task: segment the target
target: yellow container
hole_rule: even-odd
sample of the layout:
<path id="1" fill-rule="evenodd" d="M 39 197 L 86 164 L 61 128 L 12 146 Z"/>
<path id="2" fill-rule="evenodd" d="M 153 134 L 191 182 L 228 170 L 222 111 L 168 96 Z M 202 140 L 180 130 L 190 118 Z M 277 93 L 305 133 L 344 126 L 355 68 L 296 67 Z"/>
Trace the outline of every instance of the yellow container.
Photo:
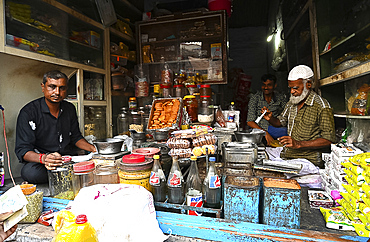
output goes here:
<path id="1" fill-rule="evenodd" d="M 151 191 L 149 181 L 150 176 L 151 172 L 151 169 L 142 170 L 134 171 L 124 171 L 120 169 L 118 172 L 119 177 L 120 179 L 120 183 L 123 184 L 134 184 L 142 186 L 148 190 L 149 191 Z"/>

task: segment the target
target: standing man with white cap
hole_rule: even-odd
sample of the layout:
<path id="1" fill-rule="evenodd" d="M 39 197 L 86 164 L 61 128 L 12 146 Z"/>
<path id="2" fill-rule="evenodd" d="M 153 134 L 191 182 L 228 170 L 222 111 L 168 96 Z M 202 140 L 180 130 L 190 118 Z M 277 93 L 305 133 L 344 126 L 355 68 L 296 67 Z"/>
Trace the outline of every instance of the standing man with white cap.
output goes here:
<path id="1" fill-rule="evenodd" d="M 325 148 L 329 148 L 331 143 L 335 142 L 335 129 L 333 111 L 328 101 L 320 96 L 312 90 L 314 85 L 313 81 L 314 75 L 313 71 L 308 66 L 302 65 L 298 65 L 291 70 L 288 76 L 288 85 L 290 89 L 291 96 L 283 111 L 276 119 L 268 109 L 264 117 L 270 124 L 276 127 L 287 126 L 288 136 L 279 137 L 279 142 L 284 146 L 285 151 L 282 158 L 289 159 L 303 158 L 307 159 L 317 166 L 323 168 L 323 162 L 321 158 L 321 154 Z M 264 108 L 260 111 L 262 112 L 267 108 Z"/>

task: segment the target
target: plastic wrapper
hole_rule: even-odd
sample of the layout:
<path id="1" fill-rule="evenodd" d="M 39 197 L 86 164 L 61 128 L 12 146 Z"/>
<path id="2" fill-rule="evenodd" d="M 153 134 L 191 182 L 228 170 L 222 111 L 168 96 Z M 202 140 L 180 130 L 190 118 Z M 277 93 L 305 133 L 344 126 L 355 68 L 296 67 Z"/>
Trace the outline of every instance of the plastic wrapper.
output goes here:
<path id="1" fill-rule="evenodd" d="M 360 203 L 357 199 L 350 194 L 346 192 L 342 192 L 340 193 L 343 198 L 352 208 L 352 210 L 356 210 L 359 211 L 359 207 Z"/>
<path id="2" fill-rule="evenodd" d="M 178 156 L 180 158 L 190 158 L 192 154 L 192 149 L 190 148 L 182 149 L 178 149 L 174 148 L 176 149 L 171 149 L 168 154 L 171 156 Z"/>
<path id="3" fill-rule="evenodd" d="M 201 135 L 195 138 L 193 138 L 193 146 L 213 145 L 217 143 L 217 137 L 213 134 L 204 134 L 206 135 Z"/>
<path id="4" fill-rule="evenodd" d="M 224 116 L 220 107 L 221 106 L 219 106 L 216 111 L 216 115 L 215 116 L 217 124 L 221 127 L 226 127 L 226 122 L 227 122 L 225 117 Z"/>
<path id="5" fill-rule="evenodd" d="M 186 139 L 175 138 L 171 138 L 169 139 L 168 139 L 167 143 L 166 143 L 168 147 L 172 149 L 177 148 L 190 148 L 191 144 L 191 142 L 190 141 Z"/>
<path id="6" fill-rule="evenodd" d="M 56 214 L 57 213 L 52 210 L 47 210 L 49 211 L 42 212 L 42 213 L 38 219 L 37 222 L 46 226 L 52 225 L 51 224 L 53 221 L 54 217 Z"/>
<path id="7" fill-rule="evenodd" d="M 208 154 L 215 154 L 215 153 L 217 149 L 215 145 L 204 145 L 200 147 L 194 147 L 192 151 L 193 155 L 199 157 L 199 156 L 206 155 L 207 150 L 205 149 L 208 149 Z"/>
<path id="8" fill-rule="evenodd" d="M 362 237 L 370 237 L 370 230 L 366 229 L 366 226 L 364 224 L 354 223 L 353 222 L 353 227 L 354 227 L 357 234 Z"/>
<path id="9" fill-rule="evenodd" d="M 81 215 L 76 217 L 72 212 L 66 210 L 62 210 L 56 215 L 55 227 L 56 235 L 52 242 L 62 242 L 66 241 L 73 242 L 98 242 L 98 240 L 95 229 L 93 227 L 87 220 L 85 215 Z"/>
<path id="10" fill-rule="evenodd" d="M 326 222 L 326 227 L 328 228 L 340 230 L 348 230 L 353 231 L 355 230 L 351 223 L 351 222 L 343 213 L 341 209 L 341 207 L 337 207 L 329 209 L 324 208 L 320 208 L 320 210 L 323 215 Z"/>
<path id="11" fill-rule="evenodd" d="M 360 192 L 357 186 L 357 189 L 355 189 L 352 185 L 348 184 L 342 184 L 343 188 L 356 199 L 362 201 L 362 197 L 364 194 L 364 192 Z"/>
<path id="12" fill-rule="evenodd" d="M 354 100 L 353 101 L 351 109 L 351 114 L 360 115 L 366 115 L 367 113 L 367 105 L 368 93 L 370 89 L 370 87 L 368 84 L 364 84 L 357 90 L 357 94 Z"/>
<path id="13" fill-rule="evenodd" d="M 26 200 L 27 198 L 28 203 L 26 206 L 26 207 L 28 214 L 27 216 L 20 221 L 20 223 L 33 223 L 37 221 L 42 212 L 43 204 L 43 192 L 37 191 L 29 195 L 26 195 Z"/>
<path id="14" fill-rule="evenodd" d="M 342 212 L 352 221 L 357 220 L 359 219 L 358 215 L 359 217 L 360 212 L 352 207 L 351 204 L 344 199 L 340 199 L 336 201 L 342 206 Z"/>
<path id="15" fill-rule="evenodd" d="M 352 180 L 352 183 L 353 183 L 357 185 L 357 186 L 361 186 L 365 181 L 365 179 L 363 175 L 357 175 L 350 171 L 351 170 L 345 169 L 344 168 L 344 172 L 348 175 L 345 177 L 349 184 L 350 183 L 351 183 L 349 180 Z"/>

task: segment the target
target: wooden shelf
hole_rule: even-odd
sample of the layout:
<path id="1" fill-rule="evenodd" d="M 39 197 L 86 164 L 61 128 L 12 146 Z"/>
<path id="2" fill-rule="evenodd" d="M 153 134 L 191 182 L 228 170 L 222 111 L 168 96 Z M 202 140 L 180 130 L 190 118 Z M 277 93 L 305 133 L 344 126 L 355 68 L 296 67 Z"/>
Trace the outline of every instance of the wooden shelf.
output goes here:
<path id="1" fill-rule="evenodd" d="M 111 33 L 127 41 L 132 44 L 135 44 L 135 39 L 133 37 L 119 31 L 111 27 L 109 29 Z"/>

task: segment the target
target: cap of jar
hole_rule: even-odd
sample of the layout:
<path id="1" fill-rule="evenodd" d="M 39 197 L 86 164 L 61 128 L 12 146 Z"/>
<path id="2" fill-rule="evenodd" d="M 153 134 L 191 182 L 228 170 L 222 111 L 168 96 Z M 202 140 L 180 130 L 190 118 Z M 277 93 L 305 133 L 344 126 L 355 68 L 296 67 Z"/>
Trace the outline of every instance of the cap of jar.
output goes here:
<path id="1" fill-rule="evenodd" d="M 155 155 L 154 154 L 153 159 L 159 159 L 159 155 Z"/>
<path id="2" fill-rule="evenodd" d="M 194 88 L 198 86 L 196 85 L 191 84 L 191 85 L 186 86 L 189 87 Z"/>
<path id="3" fill-rule="evenodd" d="M 75 222 L 77 224 L 83 224 L 87 222 L 87 216 L 85 214 L 81 214 L 77 216 Z"/>
<path id="4" fill-rule="evenodd" d="M 122 162 L 125 163 L 141 163 L 145 161 L 145 157 L 144 155 L 130 154 L 131 155 L 126 155 L 122 157 Z"/>
<path id="5" fill-rule="evenodd" d="M 129 101 L 136 101 L 136 97 L 131 97 L 130 96 Z"/>
<path id="6" fill-rule="evenodd" d="M 95 163 L 92 161 L 82 161 L 84 162 L 80 162 L 73 165 L 73 168 L 74 172 L 83 172 L 91 170 L 95 168 Z"/>
<path id="7" fill-rule="evenodd" d="M 183 99 L 188 99 L 186 98 L 192 99 L 190 98 L 195 98 L 195 96 L 193 95 L 186 95 L 186 97 L 185 95 Z"/>
<path id="8" fill-rule="evenodd" d="M 168 85 L 160 84 L 160 87 L 163 88 L 171 88 L 171 85 Z"/>
<path id="9" fill-rule="evenodd" d="M 197 160 L 197 156 L 191 156 L 191 160 Z"/>
<path id="10" fill-rule="evenodd" d="M 206 95 L 202 96 L 204 95 L 200 96 L 201 98 L 205 97 L 206 98 L 210 98 L 212 96 Z"/>
<path id="11" fill-rule="evenodd" d="M 208 88 L 212 87 L 208 84 L 203 84 L 199 86 L 202 88 Z"/>
<path id="12" fill-rule="evenodd" d="M 213 161 L 211 162 L 216 161 L 216 158 L 215 157 L 211 157 L 210 156 L 209 161 Z"/>
<path id="13" fill-rule="evenodd" d="M 176 88 L 177 87 L 184 87 L 184 85 L 180 84 L 172 86 Z"/>

